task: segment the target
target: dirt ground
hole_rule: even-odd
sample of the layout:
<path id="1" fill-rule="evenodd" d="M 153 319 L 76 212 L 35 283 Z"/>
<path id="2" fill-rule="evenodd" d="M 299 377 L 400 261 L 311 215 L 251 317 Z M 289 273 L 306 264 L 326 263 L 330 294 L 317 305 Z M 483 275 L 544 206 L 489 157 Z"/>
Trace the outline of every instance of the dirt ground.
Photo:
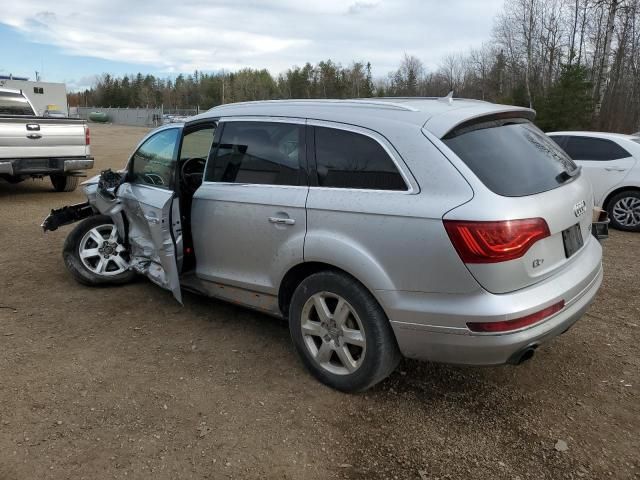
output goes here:
<path id="1" fill-rule="evenodd" d="M 613 232 L 605 244 L 605 277 L 602 289 L 587 315 L 566 334 L 540 349 L 533 360 L 518 367 L 468 368 L 404 361 L 393 376 L 364 395 L 346 395 L 328 389 L 311 378 L 296 359 L 284 322 L 244 309 L 187 294 L 183 308 L 166 292 L 144 280 L 123 287 L 94 289 L 76 284 L 64 268 L 60 249 L 70 226 L 45 235 L 38 226 L 51 208 L 83 200 L 81 189 L 69 194 L 53 193 L 47 180 L 0 187 L 0 479 L 243 478 L 282 479 L 567 479 L 640 478 L 640 235 Z M 107 167 L 120 168 L 145 129 L 98 125 L 91 128 L 97 172 Z M 559 439 L 567 442 L 566 452 L 554 448 Z"/>

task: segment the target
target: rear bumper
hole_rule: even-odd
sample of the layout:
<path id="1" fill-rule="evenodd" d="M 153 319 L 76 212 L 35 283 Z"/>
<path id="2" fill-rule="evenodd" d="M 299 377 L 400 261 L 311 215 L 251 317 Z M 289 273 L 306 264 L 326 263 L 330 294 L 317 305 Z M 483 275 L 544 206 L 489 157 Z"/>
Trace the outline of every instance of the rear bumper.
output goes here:
<path id="1" fill-rule="evenodd" d="M 517 353 L 529 347 L 535 347 L 566 331 L 584 314 L 597 292 L 602 282 L 601 247 L 595 239 L 591 239 L 585 252 L 562 272 L 538 284 L 512 293 L 495 295 L 484 291 L 463 295 L 428 294 L 415 292 L 376 292 L 388 314 L 400 349 L 404 356 L 417 359 L 456 364 L 481 365 L 495 365 L 509 363 Z M 554 304 L 561 300 L 565 300 L 565 307 L 558 313 L 532 326 L 514 332 L 501 334 L 486 334 L 472 333 L 466 326 L 466 322 L 479 322 L 507 320 L 527 315 Z"/>
<path id="2" fill-rule="evenodd" d="M 12 159 L 6 160 L 0 159 L 0 174 L 13 176 L 24 175 L 71 174 L 93 168 L 94 162 L 93 157 L 73 157 L 49 158 L 45 157 L 43 158 L 34 158 Z"/>

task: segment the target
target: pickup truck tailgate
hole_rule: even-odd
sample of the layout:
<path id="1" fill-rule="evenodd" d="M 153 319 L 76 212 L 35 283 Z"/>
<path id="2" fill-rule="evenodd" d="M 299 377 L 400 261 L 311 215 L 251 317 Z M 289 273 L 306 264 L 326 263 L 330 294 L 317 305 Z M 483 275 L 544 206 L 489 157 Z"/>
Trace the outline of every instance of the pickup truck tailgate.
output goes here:
<path id="1" fill-rule="evenodd" d="M 37 117 L 1 117 L 0 122 L 0 159 L 70 157 L 85 157 L 90 155 L 90 146 L 86 144 L 85 132 L 86 126 L 83 120 L 69 119 L 53 119 Z"/>

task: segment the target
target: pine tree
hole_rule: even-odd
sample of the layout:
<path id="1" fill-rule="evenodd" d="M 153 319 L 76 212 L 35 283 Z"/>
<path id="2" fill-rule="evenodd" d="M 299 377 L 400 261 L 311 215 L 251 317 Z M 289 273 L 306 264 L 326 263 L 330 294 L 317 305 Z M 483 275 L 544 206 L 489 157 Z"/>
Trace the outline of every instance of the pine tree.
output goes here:
<path id="1" fill-rule="evenodd" d="M 593 102 L 591 94 L 592 86 L 587 79 L 588 72 L 585 67 L 578 65 L 563 65 L 559 79 L 551 88 L 540 106 L 536 123 L 544 130 L 548 131 L 557 130 L 580 130 L 588 128 L 591 122 L 591 113 L 593 109 Z"/>

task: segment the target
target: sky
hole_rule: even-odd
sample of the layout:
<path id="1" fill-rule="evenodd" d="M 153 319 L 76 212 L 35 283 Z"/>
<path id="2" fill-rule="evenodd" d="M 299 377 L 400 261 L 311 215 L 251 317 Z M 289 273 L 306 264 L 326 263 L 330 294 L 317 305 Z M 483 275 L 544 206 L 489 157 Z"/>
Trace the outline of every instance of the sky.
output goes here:
<path id="1" fill-rule="evenodd" d="M 0 74 L 34 77 L 37 70 L 45 81 L 66 82 L 69 91 L 90 87 L 96 76 L 105 73 L 120 75 L 142 72 L 166 77 L 197 70 L 211 72 L 244 68 L 266 68 L 276 75 L 292 66 L 329 59 L 347 65 L 354 61 L 371 61 L 374 76 L 383 76 L 397 68 L 404 53 L 418 57 L 429 70 L 434 70 L 445 55 L 479 46 L 490 38 L 494 18 L 502 6 L 502 0 L 155 0 L 4 0 L 0 15 Z"/>

